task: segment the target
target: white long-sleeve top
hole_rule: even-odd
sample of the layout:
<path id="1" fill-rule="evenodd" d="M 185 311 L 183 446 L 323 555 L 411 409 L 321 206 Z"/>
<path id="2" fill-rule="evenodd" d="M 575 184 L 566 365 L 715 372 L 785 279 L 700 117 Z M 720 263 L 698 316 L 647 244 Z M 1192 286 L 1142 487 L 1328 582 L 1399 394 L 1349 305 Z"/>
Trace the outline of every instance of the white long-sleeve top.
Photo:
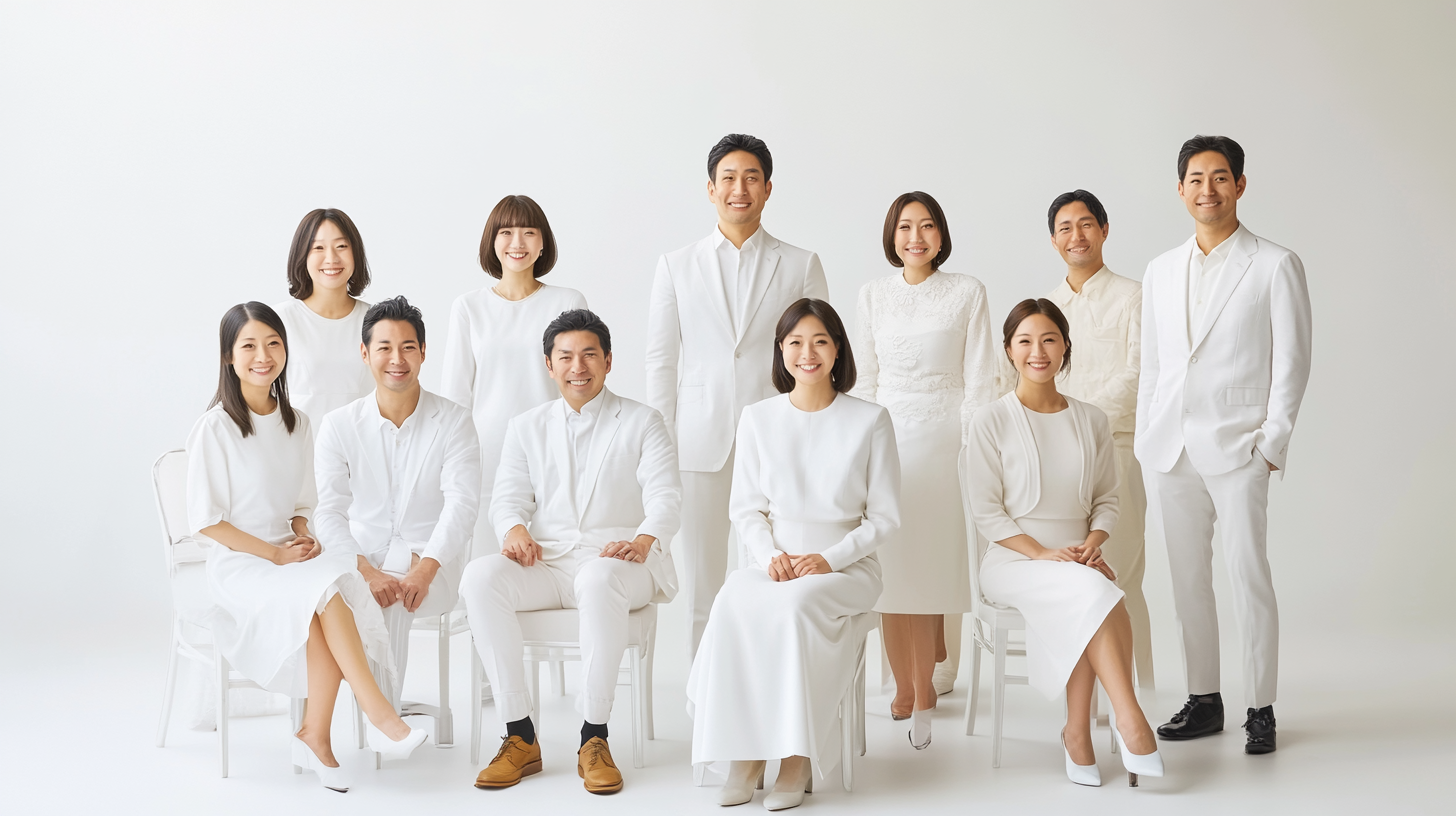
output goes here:
<path id="1" fill-rule="evenodd" d="M 1064 278 L 1047 297 L 1059 306 L 1069 322 L 1073 360 L 1070 369 L 1058 378 L 1058 390 L 1064 394 L 1092 404 L 1105 413 L 1113 433 L 1130 433 L 1134 431 L 1141 349 L 1142 286 L 1138 282 L 1115 274 L 1105 266 L 1084 282 L 1080 292 L 1074 292 Z"/>
<path id="2" fill-rule="evenodd" d="M 316 443 L 315 470 L 319 500 L 315 517 L 321 541 L 329 548 L 364 556 L 378 568 L 388 563 L 397 571 L 408 570 L 411 553 L 435 559 L 447 573 L 457 578 L 467 559 L 477 517 L 481 478 L 479 445 L 471 417 L 463 407 L 424 390 L 413 414 L 398 428 L 380 414 L 374 392 L 328 415 L 321 425 Z"/>
<path id="3" fill-rule="evenodd" d="M 900 273 L 869 282 L 860 291 L 857 314 L 856 358 L 858 377 L 854 395 L 886 406 L 895 415 L 918 421 L 934 421 L 958 414 L 963 445 L 975 410 L 996 398 L 996 349 L 991 332 L 985 285 L 972 276 L 938 271 L 919 284 L 911 286 Z"/>
<path id="4" fill-rule="evenodd" d="M 288 337 L 287 379 L 291 406 L 309 415 L 316 429 L 327 414 L 371 392 L 374 387 L 372 376 L 360 353 L 363 321 L 371 304 L 356 299 L 352 313 L 342 318 L 332 319 L 319 316 L 300 300 L 292 299 L 273 306 L 283 321 Z"/>
<path id="5" fill-rule="evenodd" d="M 785 393 L 746 407 L 739 422 L 729 514 L 737 534 L 755 564 L 765 568 L 779 551 L 800 554 L 815 551 L 799 549 L 783 535 L 775 536 L 775 524 L 844 525 L 850 530 L 836 542 L 817 551 L 836 572 L 892 543 L 900 525 L 900 460 L 890 415 L 884 407 L 840 393 L 827 408 L 811 413 L 796 408 Z"/>
<path id="6" fill-rule="evenodd" d="M 188 458 L 187 499 L 188 528 L 195 534 L 224 520 L 242 532 L 276 545 L 292 539 L 291 518 L 312 519 L 317 498 L 313 475 L 313 436 L 308 416 L 297 411 L 294 431 L 288 433 L 279 409 L 268 415 L 250 414 L 254 433 L 245 438 L 231 417 L 219 406 L 214 406 L 195 423 L 186 443 Z"/>

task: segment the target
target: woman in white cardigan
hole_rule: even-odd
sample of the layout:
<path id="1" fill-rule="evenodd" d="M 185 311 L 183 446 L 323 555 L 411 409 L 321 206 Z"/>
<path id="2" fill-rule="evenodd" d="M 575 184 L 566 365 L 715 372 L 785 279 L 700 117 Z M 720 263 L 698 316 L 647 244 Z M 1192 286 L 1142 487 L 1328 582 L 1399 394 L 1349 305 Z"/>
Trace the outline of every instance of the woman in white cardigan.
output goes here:
<path id="1" fill-rule="evenodd" d="M 1137 775 L 1162 776 L 1163 769 L 1155 738 L 1137 701 L 1133 684 L 1131 624 L 1122 595 L 1100 551 L 1119 517 L 1113 442 L 1106 416 L 1094 406 L 1059 394 L 1055 376 L 1072 364 L 1067 320 L 1053 301 L 1024 300 L 1013 309 L 1003 325 L 1003 347 L 1019 378 L 1015 390 L 978 411 L 972 422 L 967 460 L 967 500 L 978 530 L 991 542 L 980 567 L 980 589 L 987 602 L 1017 609 L 1025 618 L 1029 683 L 1050 699 L 1067 692 L 1067 722 L 1063 733 L 1066 773 L 1076 784 L 1101 785 L 1092 747 L 1089 718 L 1095 679 L 1106 689 L 1115 713 L 1114 731 L 1130 784 L 1137 785 Z"/>
<path id="2" fill-rule="evenodd" d="M 730 576 L 714 602 L 688 681 L 689 708 L 694 717 L 693 762 L 733 761 L 719 804 L 736 805 L 750 801 L 767 759 L 782 759 L 777 782 L 764 802 L 769 811 L 798 806 L 815 771 L 821 779 L 839 760 L 837 707 L 853 681 L 872 610 L 883 588 L 875 551 L 890 541 L 899 526 L 900 463 L 891 419 L 885 408 L 848 396 L 855 380 L 854 360 L 841 320 L 827 302 L 805 298 L 791 305 L 777 324 L 772 380 L 781 394 L 745 408 L 738 429 L 729 513 L 748 563 Z"/>

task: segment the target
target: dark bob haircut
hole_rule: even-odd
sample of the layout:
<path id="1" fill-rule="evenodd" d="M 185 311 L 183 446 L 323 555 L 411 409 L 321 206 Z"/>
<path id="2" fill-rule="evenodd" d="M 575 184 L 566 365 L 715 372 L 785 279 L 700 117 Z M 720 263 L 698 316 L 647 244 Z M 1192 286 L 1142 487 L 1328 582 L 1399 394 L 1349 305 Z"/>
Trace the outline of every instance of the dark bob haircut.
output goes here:
<path id="1" fill-rule="evenodd" d="M 360 296 L 372 280 L 362 239 L 354 223 L 343 211 L 329 208 L 311 210 L 300 222 L 295 232 L 290 250 L 287 266 L 289 294 L 296 299 L 305 300 L 313 294 L 313 282 L 308 273 L 307 261 L 316 233 L 324 221 L 333 222 L 349 245 L 354 263 L 354 269 L 348 282 L 348 294 L 353 297 Z"/>
<path id="2" fill-rule="evenodd" d="M 1229 162 L 1229 169 L 1236 180 L 1244 176 L 1245 154 L 1243 148 L 1229 137 L 1198 135 L 1184 142 L 1178 156 L 1177 170 L 1180 183 L 1185 179 L 1188 164 L 1192 157 L 1200 153 L 1213 151 L 1220 154 Z"/>
<path id="3" fill-rule="evenodd" d="M 1095 219 L 1099 227 L 1107 227 L 1108 220 L 1105 209 L 1096 196 L 1085 190 L 1080 189 L 1065 193 L 1056 197 L 1049 208 L 1047 217 L 1049 233 L 1055 234 L 1055 225 L 1056 217 L 1061 209 L 1073 203 L 1080 202 L 1084 204 Z"/>
<path id="4" fill-rule="evenodd" d="M 900 195 L 892 204 L 887 214 L 883 231 L 883 245 L 886 257 L 892 266 L 899 268 L 904 266 L 903 260 L 897 256 L 895 245 L 895 235 L 902 212 L 911 202 L 918 202 L 925 206 L 941 236 L 941 248 L 931 261 L 932 270 L 938 270 L 951 253 L 951 239 L 944 213 L 936 200 L 928 194 L 920 191 L 914 191 Z"/>
<path id="5" fill-rule="evenodd" d="M 522 195 L 507 195 L 497 203 L 488 218 L 482 234 L 479 251 L 479 263 L 486 273 L 498 279 L 502 278 L 503 270 L 494 248 L 495 239 L 502 228 L 534 228 L 541 232 L 543 248 L 533 267 L 533 277 L 538 278 L 550 272 L 557 260 L 557 247 L 552 230 L 542 208 L 530 197 Z"/>
<path id="6" fill-rule="evenodd" d="M 745 134 L 729 134 L 721 139 L 709 152 L 707 163 L 709 181 L 716 181 L 716 169 L 721 160 L 732 152 L 745 151 L 755 156 L 760 161 L 764 182 L 771 179 L 773 168 L 772 156 L 765 142 L 753 136 Z"/>
<path id="7" fill-rule="evenodd" d="M 218 388 L 208 408 L 220 405 L 239 428 L 243 437 L 250 436 L 254 431 L 249 408 L 242 394 L 240 380 L 233 366 L 233 349 L 241 332 L 248 322 L 256 320 L 278 334 L 282 341 L 284 350 L 284 366 L 271 386 L 270 394 L 276 401 L 287 431 L 291 434 L 296 428 L 296 414 L 289 401 L 286 379 L 288 344 L 286 328 L 277 313 L 267 305 L 256 301 L 233 306 L 224 315 L 219 327 L 220 363 Z"/>
<path id="8" fill-rule="evenodd" d="M 412 325 L 416 333 L 417 342 L 421 348 L 425 348 L 425 327 L 421 310 L 410 304 L 404 296 L 398 296 L 375 303 L 367 312 L 363 321 L 361 340 L 366 347 L 372 342 L 372 330 L 377 323 L 384 320 L 406 322 Z"/>
<path id="9" fill-rule="evenodd" d="M 783 314 L 776 327 L 773 357 L 772 382 L 779 393 L 787 393 L 793 390 L 796 381 L 784 362 L 782 345 L 789 333 L 806 317 L 815 317 L 823 324 L 836 348 L 837 357 L 831 371 L 831 381 L 836 391 L 842 393 L 850 391 L 856 383 L 857 371 L 848 335 L 838 314 L 828 302 L 816 299 L 803 298 L 793 303 Z"/>
<path id="10" fill-rule="evenodd" d="M 611 354 L 611 338 L 609 329 L 599 316 L 587 309 L 576 309 L 563 312 L 548 325 L 543 336 L 543 353 L 549 359 L 553 350 L 556 337 L 563 333 L 575 331 L 586 331 L 595 334 L 604 354 Z"/>
<path id="11" fill-rule="evenodd" d="M 1069 324 L 1063 313 L 1055 303 L 1045 298 L 1023 300 L 1012 309 L 1003 325 L 1003 350 L 1008 350 L 1017 329 L 1024 320 L 1031 316 L 1039 314 L 1050 318 L 1062 335 L 1066 348 L 1062 363 L 1059 369 L 1059 373 L 1069 370 L 1072 356 L 1072 344 L 1070 339 Z"/>

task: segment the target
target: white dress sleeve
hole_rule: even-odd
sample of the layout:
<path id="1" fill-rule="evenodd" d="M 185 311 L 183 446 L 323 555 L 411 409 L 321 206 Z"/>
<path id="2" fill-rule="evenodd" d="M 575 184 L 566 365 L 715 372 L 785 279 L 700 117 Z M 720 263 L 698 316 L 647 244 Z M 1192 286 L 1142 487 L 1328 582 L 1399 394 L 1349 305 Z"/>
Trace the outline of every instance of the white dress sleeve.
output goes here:
<path id="1" fill-rule="evenodd" d="M 901 485 L 900 459 L 893 425 L 888 411 L 881 408 L 877 411 L 871 434 L 870 454 L 866 475 L 867 483 L 865 507 L 860 525 L 839 542 L 820 552 L 832 570 L 838 571 L 872 554 L 880 547 L 890 543 L 901 525 L 899 504 Z M 846 474 L 844 478 L 853 478 L 853 474 Z"/>
<path id="2" fill-rule="evenodd" d="M 473 412 L 473 397 L 476 366 L 473 354 L 473 341 L 465 295 L 457 298 L 452 306 L 441 381 L 440 395 Z"/>
<path id="3" fill-rule="evenodd" d="M 855 360 L 858 375 L 855 387 L 852 391 L 851 395 L 869 402 L 876 402 L 879 367 L 874 336 L 874 315 L 872 290 L 873 282 L 864 285 L 859 292 L 856 321 L 856 335 L 854 340 Z"/>
<path id="4" fill-rule="evenodd" d="M 992 409 L 988 408 L 974 416 L 970 430 L 967 457 L 966 499 L 978 532 L 989 540 L 997 542 L 1022 534 L 1022 530 L 1006 511 L 1005 498 L 1004 469 L 997 437 L 998 433 Z"/>
<path id="5" fill-rule="evenodd" d="M 188 456 L 187 491 L 187 509 L 188 529 L 194 534 L 229 518 L 231 502 L 227 449 L 223 436 L 228 430 L 220 426 L 211 411 L 196 423 L 185 445 Z M 222 420 L 229 423 L 233 421 L 227 414 L 221 413 Z"/>
<path id="6" fill-rule="evenodd" d="M 964 349 L 963 364 L 964 398 L 961 407 L 962 446 L 969 444 L 971 420 L 979 408 L 998 398 L 998 350 L 993 340 L 987 298 L 984 285 L 978 280 L 970 278 L 973 283 Z"/>
<path id="7" fill-rule="evenodd" d="M 309 417 L 301 412 L 296 412 L 296 420 L 293 436 L 298 437 L 301 433 L 302 449 L 304 464 L 299 492 L 292 517 L 302 517 L 307 522 L 311 522 L 318 498 L 314 467 L 314 437 Z"/>
<path id="8" fill-rule="evenodd" d="M 750 407 L 742 412 L 738 430 L 730 502 L 730 518 L 739 540 L 754 562 L 765 568 L 779 552 L 774 542 L 769 521 L 770 503 L 760 485 L 761 467 L 757 434 L 754 418 L 756 412 Z"/>

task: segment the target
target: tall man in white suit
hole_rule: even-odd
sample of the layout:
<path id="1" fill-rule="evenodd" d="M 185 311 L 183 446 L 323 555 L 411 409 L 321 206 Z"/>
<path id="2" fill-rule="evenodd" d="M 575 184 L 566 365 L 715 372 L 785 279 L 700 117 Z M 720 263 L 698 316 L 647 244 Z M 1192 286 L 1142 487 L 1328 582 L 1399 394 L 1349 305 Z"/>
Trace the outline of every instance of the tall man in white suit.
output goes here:
<path id="1" fill-rule="evenodd" d="M 709 152 L 707 193 L 718 212 L 718 226 L 709 236 L 661 257 L 657 266 L 649 309 L 646 372 L 648 404 L 660 411 L 677 443 L 683 488 L 681 552 L 686 561 L 687 599 L 692 611 L 690 656 L 696 653 L 715 597 L 725 580 L 730 527 L 728 511 L 737 420 L 744 406 L 778 394 L 771 383 L 774 333 L 778 319 L 791 304 L 804 297 L 828 300 L 828 289 L 818 255 L 777 240 L 761 228 L 761 213 L 771 194 L 772 157 L 764 141 L 745 134 L 729 134 Z"/>
<path id="2" fill-rule="evenodd" d="M 470 563 L 461 583 L 476 648 L 493 686 L 495 706 L 508 731 L 497 757 L 476 777 L 477 788 L 506 788 L 541 770 L 541 750 L 533 724 L 523 662 L 523 637 L 517 614 L 523 611 L 566 608 L 579 609 L 583 686 L 576 702 L 583 718 L 577 768 L 587 791 L 600 794 L 620 791 L 624 782 L 609 752 L 607 724 L 628 639 L 628 613 L 650 603 L 671 601 L 678 586 L 668 543 L 680 526 L 681 490 L 675 449 L 660 413 L 642 404 L 616 395 L 604 387 L 612 364 L 609 330 L 595 314 L 583 309 L 561 313 L 546 329 L 543 344 L 548 369 L 563 397 L 516 416 L 508 425 L 490 509 L 491 520 L 503 550 Z"/>
<path id="3" fill-rule="evenodd" d="M 1235 205 L 1246 189 L 1243 148 L 1227 137 L 1198 136 L 1184 143 L 1178 159 L 1178 191 L 1195 222 L 1195 237 L 1150 262 L 1143 279 L 1142 366 L 1138 392 L 1135 452 L 1147 473 L 1149 492 L 1161 518 L 1172 575 L 1190 696 L 1183 709 L 1157 731 L 1163 739 L 1193 739 L 1223 730 L 1223 706 L 1220 691 L 1219 639 L 1211 567 L 1214 522 L 1219 524 L 1243 645 L 1245 692 L 1250 704 L 1245 725 L 1247 754 L 1274 752 L 1278 646 L 1277 606 L 1266 549 L 1269 474 L 1284 470 L 1289 442 L 1309 377 L 1311 354 L 1311 307 L 1302 263 L 1294 253 L 1248 231 L 1238 220 Z"/>
<path id="4" fill-rule="evenodd" d="M 418 377 L 425 358 L 425 329 L 421 313 L 400 296 L 373 305 L 364 317 L 361 352 L 375 379 L 376 391 L 324 416 L 316 440 L 315 471 L 319 497 L 315 520 L 324 545 L 357 555 L 358 568 L 383 612 L 389 632 L 397 682 L 380 684 L 397 708 L 408 656 L 410 627 L 416 615 L 443 615 L 454 608 L 476 521 L 481 476 L 478 438 L 469 412 L 450 401 L 421 389 Z M 443 731 L 441 742 L 450 742 L 448 730 Z"/>

